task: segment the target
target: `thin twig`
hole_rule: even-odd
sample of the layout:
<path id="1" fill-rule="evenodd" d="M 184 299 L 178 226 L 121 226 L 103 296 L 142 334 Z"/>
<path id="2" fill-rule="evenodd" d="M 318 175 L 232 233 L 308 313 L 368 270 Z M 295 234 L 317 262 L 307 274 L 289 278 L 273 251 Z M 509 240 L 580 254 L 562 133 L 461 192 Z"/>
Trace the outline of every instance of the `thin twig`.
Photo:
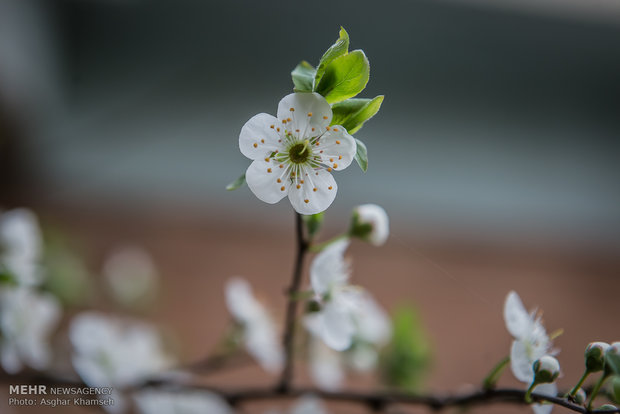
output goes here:
<path id="1" fill-rule="evenodd" d="M 302 216 L 296 212 L 296 243 L 297 247 L 296 256 L 291 285 L 287 292 L 288 300 L 285 323 L 285 329 L 283 337 L 283 344 L 285 355 L 285 363 L 277 390 L 282 393 L 286 393 L 290 388 L 294 373 L 294 359 L 295 325 L 298 299 L 296 301 L 295 294 L 299 291 L 302 278 L 303 265 L 304 257 L 308 249 L 308 243 L 304 237 Z"/>

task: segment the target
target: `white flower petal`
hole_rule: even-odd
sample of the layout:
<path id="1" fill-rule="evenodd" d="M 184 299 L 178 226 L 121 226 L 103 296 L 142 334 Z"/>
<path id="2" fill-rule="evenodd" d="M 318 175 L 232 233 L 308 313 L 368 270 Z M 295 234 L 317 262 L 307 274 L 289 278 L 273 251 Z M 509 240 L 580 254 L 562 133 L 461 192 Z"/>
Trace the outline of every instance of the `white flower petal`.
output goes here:
<path id="1" fill-rule="evenodd" d="M 298 213 L 308 215 L 320 213 L 328 208 L 335 198 L 337 191 L 337 185 L 332 175 L 328 172 L 324 170 L 313 171 L 308 169 L 307 174 L 304 179 L 304 184 L 300 184 L 300 188 L 298 190 L 295 185 L 290 187 L 288 196 L 293 207 Z"/>
<path id="2" fill-rule="evenodd" d="M 292 414 L 327 414 L 327 411 L 320 399 L 316 397 L 308 395 L 308 396 L 301 396 L 292 408 L 290 412 Z"/>
<path id="3" fill-rule="evenodd" d="M 240 322 L 245 323 L 253 318 L 259 310 L 258 309 L 259 305 L 254 298 L 250 284 L 246 280 L 236 277 L 231 279 L 226 283 L 225 293 L 227 306 L 233 317 Z"/>
<path id="4" fill-rule="evenodd" d="M 344 253 L 349 245 L 349 239 L 341 239 L 329 245 L 320 253 L 316 257 L 312 263 L 310 270 L 310 277 L 313 290 L 320 295 L 326 295 L 333 287 L 344 285 L 348 280 L 350 271 L 348 263 L 344 260 Z"/>
<path id="5" fill-rule="evenodd" d="M 523 341 L 515 340 L 512 344 L 510 354 L 510 358 L 511 368 L 514 375 L 518 380 L 527 383 L 531 383 L 534 377 L 534 373 L 532 365 L 535 359 L 531 359 L 526 345 Z"/>
<path id="6" fill-rule="evenodd" d="M 337 352 L 329 348 L 321 341 L 316 339 L 312 339 L 310 345 L 310 374 L 317 387 L 326 391 L 337 391 L 341 386 L 344 380 L 344 374 L 339 355 Z"/>
<path id="7" fill-rule="evenodd" d="M 253 160 L 261 159 L 280 148 L 278 141 L 280 137 L 276 130 L 279 124 L 278 120 L 270 114 L 260 113 L 249 119 L 242 128 L 239 138 L 239 148 L 243 155 Z"/>
<path id="8" fill-rule="evenodd" d="M 504 318 L 508 331 L 517 339 L 526 335 L 531 328 L 532 323 L 532 319 L 523 305 L 521 300 L 516 292 L 510 291 L 506 298 L 504 306 Z"/>
<path id="9" fill-rule="evenodd" d="M 358 324 L 358 334 L 361 339 L 374 344 L 383 344 L 387 342 L 391 335 L 391 326 L 389 317 L 386 313 L 375 301 L 368 293 L 365 292 L 358 296 L 358 311 L 356 319 Z"/>
<path id="10" fill-rule="evenodd" d="M 246 181 L 251 191 L 261 200 L 268 203 L 273 204 L 279 201 L 287 195 L 291 184 L 286 166 L 281 167 L 271 158 L 268 162 L 261 158 L 256 160 L 251 163 L 246 172 Z"/>
<path id="11" fill-rule="evenodd" d="M 332 118 L 332 111 L 330 106 L 322 96 L 315 92 L 311 93 L 295 93 L 285 96 L 280 102 L 278 106 L 277 118 L 281 122 L 290 118 L 292 123 L 286 125 L 287 130 L 292 132 L 301 139 L 307 139 L 321 134 L 330 123 Z M 299 130 L 299 135 L 295 134 L 296 130 Z"/>
<path id="12" fill-rule="evenodd" d="M 349 135 L 344 127 L 340 126 L 333 126 L 319 139 L 319 145 L 314 147 L 314 153 L 321 156 L 324 163 L 335 170 L 342 170 L 349 166 L 355 157 L 356 151 L 356 143 L 353 137 Z"/>
<path id="13" fill-rule="evenodd" d="M 16 374 L 21 370 L 23 366 L 20 359 L 18 350 L 15 344 L 9 342 L 4 344 L 0 345 L 0 356 L 3 369 L 9 374 Z"/>
<path id="14" fill-rule="evenodd" d="M 557 396 L 558 390 L 557 392 L 557 387 L 555 383 L 545 383 L 537 386 L 532 392 L 548 396 L 553 396 L 553 397 Z M 532 408 L 535 414 L 550 414 L 553 408 L 553 404 L 533 404 Z"/>
<path id="15" fill-rule="evenodd" d="M 33 212 L 24 208 L 18 208 L 7 212 L 0 216 L 0 244 L 12 255 L 16 255 L 27 258 L 31 260 L 35 260 L 39 258 L 42 247 L 42 239 L 37 218 Z"/>
<path id="16" fill-rule="evenodd" d="M 321 337 L 326 345 L 337 351 L 343 351 L 347 349 L 351 346 L 355 329 L 355 325 L 352 319 L 350 310 L 338 301 L 332 301 L 327 303 L 322 311 L 322 322 Z"/>
<path id="17" fill-rule="evenodd" d="M 164 413 L 187 414 L 231 414 L 232 410 L 222 398 L 212 392 L 204 391 L 196 391 L 176 392 L 160 391 L 153 389 L 147 389 L 134 395 L 134 400 L 140 414 L 157 414 Z"/>

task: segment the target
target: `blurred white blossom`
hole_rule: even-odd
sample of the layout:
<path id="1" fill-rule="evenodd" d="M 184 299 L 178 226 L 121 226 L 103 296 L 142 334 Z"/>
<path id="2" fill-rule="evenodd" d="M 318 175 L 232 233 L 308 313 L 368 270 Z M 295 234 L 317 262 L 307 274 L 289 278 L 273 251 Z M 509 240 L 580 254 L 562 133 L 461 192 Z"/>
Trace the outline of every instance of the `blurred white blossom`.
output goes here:
<path id="1" fill-rule="evenodd" d="M 540 317 L 536 317 L 536 310 L 528 313 L 522 303 L 520 298 L 516 292 L 512 291 L 507 295 L 504 307 L 504 317 L 507 329 L 514 338 L 510 353 L 511 369 L 517 379 L 529 385 L 534 379 L 534 372 L 533 365 L 535 361 L 547 355 L 556 353 L 551 349 L 552 344 L 541 321 Z M 537 386 L 534 391 L 544 395 L 557 396 L 557 386 L 553 383 L 546 383 Z M 549 414 L 553 406 L 548 404 L 533 404 L 533 408 L 536 414 Z"/>
<path id="2" fill-rule="evenodd" d="M 309 350 L 310 374 L 317 387 L 326 391 L 335 391 L 339 389 L 344 381 L 345 375 L 342 365 L 340 353 L 337 352 L 325 345 L 323 341 L 318 338 L 311 337 L 309 345 Z"/>
<path id="3" fill-rule="evenodd" d="M 17 284 L 27 286 L 37 286 L 43 281 L 43 271 L 40 265 L 42 250 L 42 238 L 37 218 L 33 212 L 23 207 L 5 212 L 0 217 L 0 261 L 14 277 Z"/>
<path id="4" fill-rule="evenodd" d="M 76 316 L 72 321 L 69 332 L 69 336 L 75 351 L 72 358 L 73 366 L 82 379 L 87 385 L 95 387 L 111 387 L 122 388 L 138 384 L 142 381 L 162 373 L 171 366 L 172 361 L 163 350 L 161 339 L 157 331 L 151 326 L 141 322 L 125 320 L 107 316 L 103 314 L 94 312 L 86 312 Z M 115 405 L 107 407 L 112 412 L 123 412 L 125 408 L 125 402 L 123 396 L 116 394 L 115 399 Z"/>
<path id="5" fill-rule="evenodd" d="M 227 306 L 234 319 L 243 326 L 243 337 L 246 350 L 256 359 L 263 369 L 270 372 L 277 372 L 283 367 L 284 355 L 275 323 L 263 305 L 256 299 L 248 282 L 243 279 L 236 277 L 229 280 L 225 289 Z"/>
<path id="6" fill-rule="evenodd" d="M 153 295 L 157 285 L 158 279 L 158 273 L 151 257 L 143 248 L 136 246 L 124 246 L 118 248 L 111 253 L 106 260 L 103 267 L 103 274 L 107 285 L 111 292 L 113 297 L 120 303 L 127 306 L 143 301 Z"/>
<path id="7" fill-rule="evenodd" d="M 338 351 L 343 351 L 349 348 L 355 339 L 375 344 L 381 344 L 388 340 L 391 333 L 391 327 L 387 315 L 376 303 L 369 293 L 361 288 L 349 284 L 350 267 L 344 258 L 344 252 L 350 242 L 345 239 L 334 242 L 316 257 L 311 266 L 310 272 L 311 284 L 318 301 L 321 305 L 321 310 L 306 315 L 305 324 L 311 333 L 319 337 L 331 348 Z"/>
<path id="8" fill-rule="evenodd" d="M 227 403 L 219 395 L 206 391 L 186 391 L 180 392 L 162 391 L 154 389 L 146 389 L 139 392 L 134 395 L 134 401 L 140 414 L 160 414 L 164 413 L 185 414 L 231 414 L 234 412 Z"/>
<path id="9" fill-rule="evenodd" d="M 374 204 L 365 204 L 356 207 L 353 211 L 353 234 L 367 241 L 376 246 L 384 245 L 389 235 L 389 219 L 387 214 L 381 206 Z"/>
<path id="10" fill-rule="evenodd" d="M 57 326 L 61 315 L 61 307 L 55 297 L 46 293 L 40 293 L 25 287 L 11 287 L 0 290 L 0 347 L 2 367 L 9 373 L 15 373 L 22 369 L 24 364 L 38 370 L 46 369 L 51 361 L 51 349 L 49 343 L 49 336 Z"/>
<path id="11" fill-rule="evenodd" d="M 254 116 L 243 126 L 239 138 L 240 152 L 254 162 L 248 167 L 245 175 L 249 188 L 260 200 L 272 204 L 278 202 L 287 195 L 294 209 L 299 213 L 308 215 L 322 212 L 330 206 L 336 196 L 337 186 L 331 172 L 342 170 L 350 165 L 356 153 L 356 141 L 342 125 L 329 126 L 332 119 L 332 109 L 325 99 L 317 93 L 295 93 L 285 96 L 279 103 L 276 117 L 263 113 Z"/>
<path id="12" fill-rule="evenodd" d="M 304 395 L 299 398 L 294 403 L 287 412 L 289 414 L 329 414 L 326 408 L 321 400 L 315 396 L 311 395 Z M 277 410 L 269 410 L 264 414 L 281 414 L 281 411 Z"/>

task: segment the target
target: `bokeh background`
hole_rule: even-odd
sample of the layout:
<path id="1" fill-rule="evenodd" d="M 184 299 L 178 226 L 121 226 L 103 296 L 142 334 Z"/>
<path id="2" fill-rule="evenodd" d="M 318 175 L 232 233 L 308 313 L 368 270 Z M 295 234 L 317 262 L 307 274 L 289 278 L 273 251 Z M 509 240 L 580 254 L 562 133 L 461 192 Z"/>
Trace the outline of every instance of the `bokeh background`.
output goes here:
<path id="1" fill-rule="evenodd" d="M 353 206 L 369 202 L 379 203 L 390 213 L 392 236 L 385 248 L 353 243 L 354 281 L 370 289 L 388 310 L 406 302 L 416 305 L 433 344 L 434 361 L 426 389 L 445 391 L 476 383 L 509 350 L 510 339 L 500 314 L 506 292 L 517 289 L 528 308 L 541 305 L 548 330 L 566 329 L 557 341 L 564 373 L 559 385 L 569 387 L 580 373 L 583 347 L 591 340 L 618 341 L 620 277 L 620 4 L 611 0 L 395 1 L 231 2 L 110 0 L 0 0 L 0 207 L 29 206 L 39 214 L 44 225 L 65 232 L 95 274 L 107 252 L 123 242 L 143 245 L 151 254 L 162 275 L 158 303 L 150 316 L 176 336 L 183 359 L 192 360 L 214 347 L 228 322 L 221 293 L 228 276 L 245 275 L 277 313 L 285 309 L 282 293 L 292 266 L 293 214 L 286 200 L 272 207 L 257 200 L 247 188 L 227 193 L 223 187 L 247 169 L 248 161 L 238 152 L 237 139 L 242 123 L 258 112 L 275 113 L 278 100 L 293 89 L 289 73 L 302 58 L 316 64 L 325 49 L 336 39 L 341 24 L 351 34 L 351 49 L 363 48 L 371 62 L 371 78 L 363 97 L 386 96 L 381 112 L 356 135 L 369 146 L 369 171 L 364 174 L 354 165 L 337 175 L 340 193 L 328 213 L 325 237 L 344 229 Z M 260 372 L 222 378 L 229 384 L 253 383 Z M 362 387 L 372 383 L 360 378 L 354 385 Z"/>

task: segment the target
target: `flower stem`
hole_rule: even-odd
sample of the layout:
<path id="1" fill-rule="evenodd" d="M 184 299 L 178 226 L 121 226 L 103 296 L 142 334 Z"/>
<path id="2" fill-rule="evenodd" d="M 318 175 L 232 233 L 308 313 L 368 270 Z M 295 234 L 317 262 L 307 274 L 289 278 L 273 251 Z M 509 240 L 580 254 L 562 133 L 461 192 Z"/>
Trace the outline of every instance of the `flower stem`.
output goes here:
<path id="1" fill-rule="evenodd" d="M 349 233 L 343 233 L 330 239 L 320 243 L 314 244 L 310 246 L 309 250 L 314 253 L 317 253 L 321 251 L 331 244 L 339 240 L 349 237 Z"/>
<path id="2" fill-rule="evenodd" d="M 494 388 L 505 368 L 510 361 L 510 357 L 508 356 L 499 361 L 493 369 L 489 373 L 485 378 L 483 382 L 483 389 L 488 390 Z"/>
<path id="3" fill-rule="evenodd" d="M 605 380 L 607 379 L 608 375 L 607 373 L 603 373 L 603 374 L 595 385 L 591 393 L 589 401 L 587 406 L 587 410 L 591 410 L 592 405 L 594 400 L 599 392 Z"/>
<path id="4" fill-rule="evenodd" d="M 297 250 L 291 285 L 287 292 L 288 302 L 285 320 L 285 329 L 283 339 L 283 344 L 285 355 L 285 363 L 277 389 L 281 393 L 286 393 L 290 388 L 294 373 L 294 353 L 293 355 L 294 345 L 295 321 L 297 313 L 297 306 L 298 300 L 294 299 L 299 290 L 302 278 L 303 262 L 309 246 L 303 234 L 303 225 L 302 216 L 296 212 L 296 238 Z"/>
<path id="5" fill-rule="evenodd" d="M 586 369 L 578 382 L 573 389 L 569 392 L 568 396 L 570 397 L 574 397 L 579 389 L 583 384 L 590 373 L 590 371 Z"/>
<path id="6" fill-rule="evenodd" d="M 529 388 L 528 388 L 524 397 L 525 401 L 529 404 L 531 404 L 533 401 L 531 397 L 533 390 L 538 384 L 536 381 L 533 381 Z"/>

